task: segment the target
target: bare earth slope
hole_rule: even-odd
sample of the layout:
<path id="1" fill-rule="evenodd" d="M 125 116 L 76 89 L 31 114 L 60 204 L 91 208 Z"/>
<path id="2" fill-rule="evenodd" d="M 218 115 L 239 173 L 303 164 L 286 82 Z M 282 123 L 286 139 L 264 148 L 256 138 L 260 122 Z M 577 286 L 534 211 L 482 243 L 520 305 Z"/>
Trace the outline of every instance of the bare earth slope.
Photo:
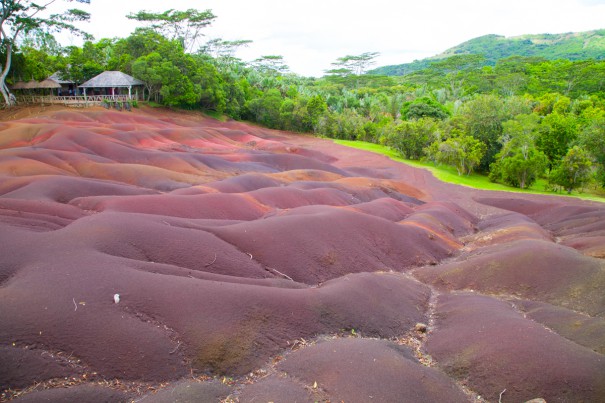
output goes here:
<path id="1" fill-rule="evenodd" d="M 203 401 L 346 402 L 525 401 L 539 397 L 551 402 L 605 401 L 605 205 L 569 199 L 479 191 L 439 182 L 428 173 L 367 152 L 342 147 L 325 140 L 264 129 L 236 122 L 221 122 L 197 115 L 147 109 L 126 112 L 54 109 L 43 113 L 22 113 L 0 123 L 0 387 L 3 401 Z"/>

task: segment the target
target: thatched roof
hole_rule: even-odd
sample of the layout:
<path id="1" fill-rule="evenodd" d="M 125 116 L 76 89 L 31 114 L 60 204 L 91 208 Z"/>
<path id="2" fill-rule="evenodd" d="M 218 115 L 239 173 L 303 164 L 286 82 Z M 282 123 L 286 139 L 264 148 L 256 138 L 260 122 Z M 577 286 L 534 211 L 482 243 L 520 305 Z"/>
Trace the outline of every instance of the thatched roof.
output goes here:
<path id="1" fill-rule="evenodd" d="M 24 84 L 22 88 L 25 89 L 33 89 L 38 88 L 39 82 L 33 79 Z"/>
<path id="2" fill-rule="evenodd" d="M 49 78 L 46 79 L 39 83 L 37 88 L 61 88 L 61 84 Z"/>
<path id="3" fill-rule="evenodd" d="M 13 90 L 20 89 L 24 89 L 26 84 L 24 81 L 19 81 L 17 82 L 11 86 L 12 91 Z"/>
<path id="4" fill-rule="evenodd" d="M 61 75 L 61 72 L 57 71 L 49 77 L 47 78 L 54 81 L 60 84 L 74 84 L 74 82 L 72 81 L 63 79 Z"/>
<path id="5" fill-rule="evenodd" d="M 144 82 L 126 74 L 118 71 L 106 71 L 79 86 L 81 87 L 88 88 L 100 88 L 123 87 L 128 87 L 140 85 L 144 85 Z"/>

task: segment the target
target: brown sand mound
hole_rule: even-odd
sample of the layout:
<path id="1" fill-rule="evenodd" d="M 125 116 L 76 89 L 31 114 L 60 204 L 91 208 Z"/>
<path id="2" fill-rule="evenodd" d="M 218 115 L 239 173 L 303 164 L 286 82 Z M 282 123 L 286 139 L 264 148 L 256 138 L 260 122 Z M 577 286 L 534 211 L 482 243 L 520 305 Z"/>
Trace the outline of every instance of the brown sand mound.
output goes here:
<path id="1" fill-rule="evenodd" d="M 11 389 L 21 389 L 27 387 L 36 382 L 42 382 L 50 379 L 77 376 L 82 372 L 76 368 L 70 368 L 67 361 L 61 363 L 53 357 L 51 353 L 43 351 L 32 351 L 14 346 L 2 346 L 0 349 L 0 390 Z"/>
<path id="2" fill-rule="evenodd" d="M 502 209 L 516 212 L 525 215 L 531 216 L 538 213 L 550 210 L 551 209 L 559 204 L 555 202 L 549 202 L 529 200 L 516 197 L 480 197 L 476 198 L 477 202 Z"/>
<path id="3" fill-rule="evenodd" d="M 580 251 L 586 255 L 598 258 L 605 259 L 605 235 L 595 235 L 593 236 L 575 236 L 569 239 L 565 239 L 561 241 L 561 244 L 571 247 Z"/>
<path id="4" fill-rule="evenodd" d="M 329 141 L 232 122 L 219 122 L 192 112 L 144 109 L 128 112 L 48 109 L 42 114 L 4 111 L 0 114 L 28 118 L 0 123 L 0 382 L 3 388 L 25 388 L 24 401 L 166 400 L 178 395 L 180 399 L 257 399 L 369 401 L 456 401 L 466 399 L 449 376 L 420 364 L 408 349 L 383 340 L 330 341 L 289 353 L 313 339 L 349 335 L 406 341 L 422 352 L 427 345 L 453 377 L 497 401 L 501 374 L 511 388 L 519 381 L 518 392 L 507 396 L 597 401 L 602 390 L 602 326 L 604 274 L 601 260 L 585 257 L 564 244 L 600 257 L 605 207 L 592 203 L 530 195 L 504 196 L 440 183 L 428 173 L 374 154 L 338 146 Z M 471 288 L 500 296 L 506 303 L 486 297 L 466 298 L 444 294 L 438 302 L 432 288 L 400 272 L 415 268 L 416 277 L 444 291 Z M 530 321 L 514 311 L 510 304 L 524 310 Z M 0 399 L 16 395 L 7 389 Z M 225 375 L 210 381 L 206 375 Z M 502 334 L 504 343 L 493 343 Z"/>
<path id="5" fill-rule="evenodd" d="M 474 290 L 491 294 L 517 295 L 532 300 L 542 301 L 594 315 L 605 315 L 605 295 L 602 291 L 605 286 L 605 264 L 600 260 L 584 256 L 572 249 L 549 242 L 534 240 L 526 240 L 498 245 L 491 248 L 484 248 L 462 255 L 454 261 L 436 267 L 424 267 L 414 271 L 414 275 L 422 281 L 432 284 L 443 290 Z"/>
<path id="6" fill-rule="evenodd" d="M 362 203 L 371 201 L 379 198 L 390 197 L 400 201 L 408 202 L 414 204 L 422 204 L 414 195 L 418 193 L 412 188 L 404 188 L 405 194 L 394 188 L 383 186 L 365 186 L 357 184 L 359 178 L 352 178 L 348 181 L 337 181 L 330 183 L 311 181 L 301 181 L 291 185 L 301 189 L 310 190 L 320 188 L 328 188 L 335 189 L 350 195 L 352 203 Z"/>
<path id="7" fill-rule="evenodd" d="M 402 220 L 410 215 L 414 210 L 414 205 L 410 203 L 407 203 L 387 197 L 383 197 L 369 202 L 356 204 L 352 206 L 352 210 L 357 211 L 385 219 L 390 221 L 397 222 Z"/>
<path id="8" fill-rule="evenodd" d="M 89 402 L 116 403 L 122 403 L 131 400 L 129 395 L 107 387 L 92 385 L 80 385 L 68 388 L 60 388 L 38 391 L 36 391 L 14 400 L 14 402 L 21 403 L 43 403 L 41 402 L 58 403 Z"/>
<path id="9" fill-rule="evenodd" d="M 560 335 L 578 344 L 588 348 L 600 354 L 605 354 L 605 319 L 600 317 L 593 317 L 573 311 L 543 303 L 532 301 L 515 301 L 515 306 L 522 310 L 527 317 L 555 331 Z"/>
<path id="10" fill-rule="evenodd" d="M 485 219 L 478 223 L 477 228 L 479 232 L 464 239 L 467 244 L 467 249 L 471 250 L 490 245 L 494 245 L 526 239 L 531 240 L 531 239 L 549 241 L 553 240 L 549 232 L 545 230 L 528 217 L 518 213 L 510 213 L 498 214 Z"/>
<path id="11" fill-rule="evenodd" d="M 268 211 L 267 207 L 257 202 L 249 196 L 238 194 L 229 194 L 211 193 L 213 194 L 190 195 L 186 196 L 180 195 L 148 195 L 116 198 L 110 197 L 93 197 L 79 198 L 72 200 L 72 204 L 85 210 L 126 212 L 197 219 L 253 220 L 261 217 Z"/>
<path id="12" fill-rule="evenodd" d="M 528 201 L 519 202 L 512 199 L 504 199 L 491 198 L 479 200 L 483 203 L 529 215 L 533 220 L 561 240 L 562 244 L 575 248 L 590 256 L 601 258 L 605 257 L 605 213 L 601 205 L 594 203 L 590 205 L 556 204 L 535 203 Z"/>
<path id="13" fill-rule="evenodd" d="M 428 352 L 447 373 L 461 380 L 466 380 L 470 387 L 491 401 L 498 401 L 501 392 L 506 389 L 502 401 L 526 401 L 540 396 L 550 402 L 583 401 L 601 401 L 605 395 L 605 362 L 603 356 L 569 341 L 549 331 L 533 321 L 525 319 L 507 303 L 483 296 L 470 294 L 440 295 L 436 309 L 438 313 L 435 328 L 430 336 L 426 347 Z"/>
<path id="14" fill-rule="evenodd" d="M 231 393 L 231 388 L 224 384 L 217 381 L 203 382 L 203 383 L 192 381 L 182 381 L 169 386 L 155 393 L 146 395 L 142 398 L 148 403 L 162 403 L 166 402 L 183 403 L 214 403 L 224 401 Z"/>
<path id="15" fill-rule="evenodd" d="M 430 237 L 429 231 L 416 227 L 398 225 L 392 222 L 368 215 L 325 206 L 316 206 L 311 209 L 293 209 L 283 214 L 266 219 L 207 229 L 222 239 L 236 246 L 241 250 L 252 255 L 254 259 L 289 276 L 296 281 L 313 284 L 350 273 L 369 271 L 403 270 L 418 265 L 435 263 L 453 253 L 454 249 L 444 241 L 436 237 Z"/>
<path id="16" fill-rule="evenodd" d="M 75 198 L 95 196 L 125 196 L 147 194 L 153 194 L 158 192 L 141 188 L 135 188 L 108 181 L 86 179 L 77 177 L 47 176 L 39 175 L 41 176 L 30 177 L 25 180 L 7 180 L 3 185 L 10 188 L 1 196 L 5 198 L 32 200 L 44 200 L 53 201 L 59 203 L 68 203 Z"/>
<path id="17" fill-rule="evenodd" d="M 278 209 L 289 209 L 304 206 L 321 205 L 342 206 L 350 204 L 352 202 L 349 195 L 341 191 L 334 189 L 323 189 L 321 188 L 309 190 L 303 190 L 292 187 L 274 187 L 272 188 L 265 188 L 251 192 L 248 194 L 262 204 L 268 206 Z"/>
<path id="18" fill-rule="evenodd" d="M 384 402 L 433 402 L 437 401 L 464 402 L 468 399 L 457 386 L 439 371 L 422 366 L 415 358 L 408 348 L 384 341 L 365 339 L 347 338 L 324 341 L 294 353 L 281 363 L 278 368 L 292 378 L 299 379 L 307 386 L 325 393 L 330 401 L 363 402 L 375 401 Z"/>
<path id="19" fill-rule="evenodd" d="M 289 402 L 304 403 L 312 403 L 319 400 L 314 395 L 320 395 L 311 388 L 290 378 L 286 375 L 279 376 L 269 376 L 254 384 L 245 386 L 241 393 L 237 394 L 238 402 L 264 402 L 285 403 Z"/>

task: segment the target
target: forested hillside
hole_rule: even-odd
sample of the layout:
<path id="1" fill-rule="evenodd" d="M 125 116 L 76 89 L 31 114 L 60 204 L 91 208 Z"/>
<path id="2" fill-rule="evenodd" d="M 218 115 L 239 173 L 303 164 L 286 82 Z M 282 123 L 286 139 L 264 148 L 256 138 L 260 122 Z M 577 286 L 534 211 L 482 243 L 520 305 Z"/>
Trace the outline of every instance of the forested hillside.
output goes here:
<path id="1" fill-rule="evenodd" d="M 442 53 L 429 58 L 404 64 L 379 67 L 373 70 L 372 74 L 389 75 L 405 75 L 425 68 L 435 61 L 457 55 L 483 55 L 483 64 L 494 66 L 498 60 L 514 56 L 533 57 L 538 57 L 550 60 L 564 59 L 569 60 L 581 60 L 592 59 L 601 60 L 605 58 L 605 30 L 595 30 L 586 32 L 574 33 L 526 35 L 512 37 L 507 37 L 491 34 L 472 39 L 447 50 Z"/>
<path id="2" fill-rule="evenodd" d="M 397 150 L 406 158 L 427 160 L 456 167 L 460 175 L 478 171 L 488 174 L 492 180 L 523 188 L 530 187 L 538 177 L 548 177 L 553 187 L 569 191 L 591 183 L 605 186 L 605 60 L 548 60 L 543 57 L 513 56 L 497 60 L 491 67 L 484 56 L 457 54 L 430 63 L 426 68 L 401 77 L 369 75 L 365 73 L 376 54 L 342 57 L 334 64 L 338 67 L 322 78 L 308 78 L 290 74 L 282 56 L 268 55 L 247 64 L 235 57 L 235 50 L 248 42 L 214 39 L 195 51 L 186 51 L 188 38 L 172 38 L 166 30 L 152 27 L 140 28 L 127 38 L 108 39 L 62 48 L 49 35 L 31 36 L 22 43 L 15 55 L 9 79 L 44 79 L 59 70 L 65 78 L 81 83 L 104 70 L 119 70 L 146 82 L 145 97 L 150 102 L 173 107 L 204 110 L 236 119 L 252 121 L 268 127 L 341 139 L 360 140 L 385 144 Z"/>

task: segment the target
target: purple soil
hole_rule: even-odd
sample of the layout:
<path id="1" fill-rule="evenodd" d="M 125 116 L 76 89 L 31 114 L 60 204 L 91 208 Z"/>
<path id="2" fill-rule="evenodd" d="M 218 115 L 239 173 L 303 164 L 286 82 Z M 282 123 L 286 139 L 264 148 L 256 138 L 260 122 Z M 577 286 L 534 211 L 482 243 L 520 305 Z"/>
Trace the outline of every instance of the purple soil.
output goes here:
<path id="1" fill-rule="evenodd" d="M 605 312 L 604 225 L 605 205 L 565 198 L 480 191 L 439 182 L 429 172 L 394 162 L 383 156 L 336 145 L 330 141 L 233 122 L 220 122 L 197 114 L 145 109 L 119 113 L 98 108 L 79 111 L 51 108 L 43 115 L 23 110 L 20 118 L 0 123 L 0 383 L 3 389 L 51 388 L 25 394 L 20 401 L 112 401 L 137 398 L 161 401 L 170 390 L 192 400 L 204 395 L 220 401 L 230 392 L 241 400 L 366 401 L 369 395 L 376 401 L 465 401 L 456 380 L 494 401 L 505 387 L 504 401 L 543 397 L 552 400 L 598 400 L 603 397 L 602 319 Z M 384 340 L 418 338 L 420 351 L 429 350 L 446 374 L 418 363 L 409 350 Z M 334 340 L 289 353 L 294 344 L 351 333 L 379 339 Z M 116 384 L 145 381 L 161 389 L 158 393 L 121 392 Z M 218 381 L 192 382 L 191 375 L 232 376 L 234 385 L 228 388 Z M 66 376 L 90 383 L 66 389 L 57 387 Z M 245 375 L 269 367 L 269 377 L 249 380 Z M 455 290 L 470 289 L 493 296 L 459 296 Z M 416 323 L 428 323 L 430 332 L 421 336 L 414 330 Z M 436 288 L 442 294 L 435 306 Z M 502 334 L 504 343 L 492 342 Z M 511 302 L 528 317 L 512 309 Z"/>
<path id="2" fill-rule="evenodd" d="M 570 341 L 525 318 L 508 303 L 484 296 L 471 294 L 449 294 L 438 297 L 435 328 L 432 332 L 426 346 L 427 351 L 447 373 L 458 379 L 467 381 L 470 387 L 490 401 L 497 401 L 501 392 L 506 389 L 504 401 L 525 401 L 540 397 L 549 402 L 583 401 L 588 402 L 602 401 L 605 396 L 605 360 L 603 356 Z"/>
<path id="3" fill-rule="evenodd" d="M 238 401 L 242 403 L 263 402 L 286 403 L 313 403 L 315 400 L 311 389 L 306 386 L 287 377 L 287 376 L 270 376 L 259 381 L 249 386 L 245 386 L 241 392 L 237 394 Z"/>
<path id="4" fill-rule="evenodd" d="M 537 240 L 552 241 L 553 239 L 552 235 L 528 217 L 518 213 L 511 212 L 507 212 L 502 214 L 496 214 L 483 220 L 477 225 L 478 233 L 465 239 L 468 245 L 474 248 L 511 242 L 517 240 L 529 240 L 533 239 Z"/>
<path id="5" fill-rule="evenodd" d="M 414 275 L 420 280 L 433 285 L 441 290 L 473 290 L 488 294 L 503 295 L 514 295 L 529 299 L 546 302 L 563 307 L 599 316 L 605 315 L 605 261 L 585 256 L 573 249 L 550 242 L 529 239 L 516 241 L 478 249 L 464 254 L 452 261 L 438 266 L 421 268 L 414 271 Z"/>
<path id="6" fill-rule="evenodd" d="M 380 218 L 336 208 L 324 206 L 315 206 L 311 208 L 292 209 L 283 214 L 270 217 L 266 219 L 207 229 L 222 239 L 236 246 L 241 250 L 251 254 L 256 260 L 287 275 L 296 281 L 309 284 L 313 284 L 351 273 L 370 271 L 401 271 L 411 267 L 427 264 L 434 264 L 453 253 L 456 249 L 438 237 L 431 237 L 429 230 L 415 226 L 400 225 Z"/>
<path id="7" fill-rule="evenodd" d="M 15 390 L 24 388 L 37 382 L 41 382 L 56 378 L 61 378 L 75 376 L 79 376 L 82 371 L 70 367 L 67 361 L 61 362 L 48 352 L 33 351 L 15 346 L 1 346 L 0 351 L 0 390 L 11 389 Z"/>
<path id="8" fill-rule="evenodd" d="M 467 398 L 457 385 L 439 371 L 422 365 L 415 359 L 412 352 L 406 347 L 382 340 L 348 338 L 322 341 L 315 345 L 295 352 L 277 367 L 291 378 L 301 380 L 305 385 L 319 389 L 328 396 L 330 401 L 363 402 L 375 401 L 380 402 L 434 402 L 438 401 L 465 402 Z"/>
<path id="9" fill-rule="evenodd" d="M 58 388 L 33 392 L 13 400 L 15 403 L 44 403 L 46 402 L 53 403 L 93 402 L 98 403 L 125 403 L 133 399 L 127 394 L 105 387 L 93 385 L 81 385 L 68 388 Z"/>
<path id="10" fill-rule="evenodd" d="M 599 258 L 605 257 L 605 210 L 600 204 L 576 205 L 572 203 L 545 203 L 519 202 L 512 199 L 501 199 L 489 198 L 478 200 L 482 203 L 517 212 L 527 215 L 538 224 L 558 238 L 562 244 L 575 248 L 587 255 Z"/>
<path id="11" fill-rule="evenodd" d="M 146 403 L 163 403 L 167 402 L 182 403 L 214 403 L 223 401 L 232 393 L 232 389 L 228 386 L 218 381 L 203 382 L 189 381 L 186 380 L 170 385 L 162 390 L 143 396 L 142 401 L 144 399 Z"/>
<path id="12" fill-rule="evenodd" d="M 578 344 L 588 348 L 600 354 L 605 354 L 605 319 L 600 317 L 593 317 L 573 311 L 543 303 L 531 301 L 515 301 L 515 306 L 524 312 L 526 317 L 540 323 L 556 332 L 560 335 Z"/>

